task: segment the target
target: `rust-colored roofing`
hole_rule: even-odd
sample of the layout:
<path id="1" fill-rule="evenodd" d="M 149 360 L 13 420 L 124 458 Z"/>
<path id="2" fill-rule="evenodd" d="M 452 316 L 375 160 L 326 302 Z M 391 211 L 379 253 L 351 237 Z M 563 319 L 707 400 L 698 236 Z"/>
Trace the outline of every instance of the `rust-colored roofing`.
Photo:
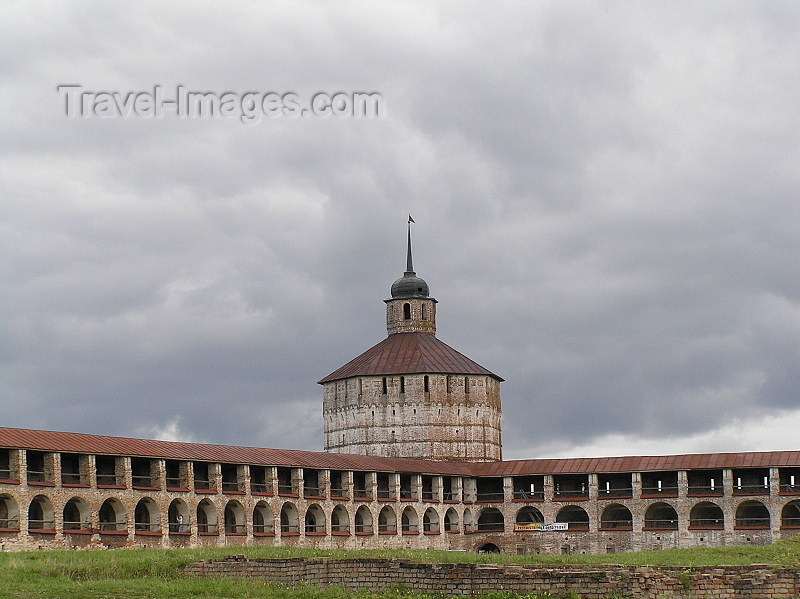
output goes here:
<path id="1" fill-rule="evenodd" d="M 515 476 L 545 474 L 575 474 L 733 468 L 800 467 L 800 451 L 693 454 L 661 456 L 637 456 L 594 458 L 564 458 L 519 460 L 479 463 L 438 461 L 364 456 L 360 455 L 177 442 L 139 439 L 0 427 L 0 447 L 70 453 L 98 454 L 271 466 L 290 466 L 325 469 L 388 472 L 404 472 L 458 476 Z"/>
<path id="2" fill-rule="evenodd" d="M 438 339 L 433 333 L 397 333 L 391 335 L 332 373 L 320 380 L 319 384 L 357 376 L 374 376 L 423 373 L 481 375 L 491 376 L 499 381 L 503 379 L 465 356 Z"/>
<path id="3" fill-rule="evenodd" d="M 800 467 L 800 451 L 775 451 L 768 452 L 688 454 L 661 456 L 636 456 L 593 458 L 536 459 L 478 463 L 472 464 L 471 473 L 476 476 L 501 476 L 547 474 L 570 474 L 637 472 L 731 468 L 760 468 L 786 466 Z"/>
<path id="4" fill-rule="evenodd" d="M 469 465 L 462 462 L 443 462 L 402 458 L 386 458 L 349 454 L 232 446 L 139 439 L 0 427 L 0 447 L 56 452 L 125 456 L 272 466 L 294 466 L 323 469 L 389 472 L 407 472 L 469 476 Z"/>

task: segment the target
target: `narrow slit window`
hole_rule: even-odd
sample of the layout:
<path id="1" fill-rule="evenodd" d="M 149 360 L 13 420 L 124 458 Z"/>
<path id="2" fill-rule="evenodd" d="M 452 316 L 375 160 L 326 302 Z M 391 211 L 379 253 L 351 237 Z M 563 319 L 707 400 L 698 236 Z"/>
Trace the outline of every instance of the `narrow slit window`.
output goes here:
<path id="1" fill-rule="evenodd" d="M 423 320 L 427 320 L 427 313 L 426 306 L 427 305 L 423 304 L 421 306 L 421 319 Z"/>
<path id="2" fill-rule="evenodd" d="M 405 393 L 405 381 L 404 377 L 401 376 L 400 379 L 400 394 Z"/>
<path id="3" fill-rule="evenodd" d="M 411 307 L 409 303 L 405 303 L 403 307 L 404 317 L 405 321 L 411 319 Z"/>
<path id="4" fill-rule="evenodd" d="M 384 377 L 382 379 L 382 394 L 387 394 L 387 379 L 388 378 Z"/>
<path id="5" fill-rule="evenodd" d="M 427 376 L 424 376 L 424 392 L 427 393 L 429 392 L 429 376 L 425 375 Z"/>

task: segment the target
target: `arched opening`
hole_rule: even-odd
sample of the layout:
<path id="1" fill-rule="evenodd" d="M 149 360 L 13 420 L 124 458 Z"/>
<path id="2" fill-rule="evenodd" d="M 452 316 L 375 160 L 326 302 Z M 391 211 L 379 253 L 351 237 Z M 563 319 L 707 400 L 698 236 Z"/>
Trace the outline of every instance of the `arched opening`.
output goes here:
<path id="1" fill-rule="evenodd" d="M 582 508 L 578 506 L 569 505 L 563 507 L 558 513 L 556 517 L 556 523 L 566 523 L 570 531 L 589 531 L 589 518 L 587 512 Z"/>
<path id="2" fill-rule="evenodd" d="M 764 504 L 758 501 L 745 501 L 738 506 L 735 516 L 735 528 L 740 529 L 766 529 L 770 528 L 770 516 L 769 511 Z"/>
<path id="3" fill-rule="evenodd" d="M 425 533 L 438 534 L 440 531 L 439 516 L 434 508 L 430 507 L 423 513 L 423 532 Z"/>
<path id="4" fill-rule="evenodd" d="M 476 531 L 476 526 L 472 512 L 469 508 L 464 510 L 463 516 L 464 532 L 467 533 L 471 533 Z"/>
<path id="5" fill-rule="evenodd" d="M 270 506 L 264 501 L 259 501 L 254 508 L 253 515 L 253 535 L 270 535 L 274 534 L 274 518 Z"/>
<path id="6" fill-rule="evenodd" d="M 403 534 L 417 534 L 419 531 L 418 515 L 412 506 L 408 506 L 402 511 L 401 524 Z"/>
<path id="7" fill-rule="evenodd" d="M 190 519 L 190 514 L 188 506 L 182 499 L 175 499 L 170 504 L 168 508 L 168 532 L 178 534 L 188 534 L 190 531 L 189 525 Z"/>
<path id="8" fill-rule="evenodd" d="M 795 528 L 800 528 L 800 500 L 792 500 L 783 507 L 781 515 L 781 527 L 790 529 Z"/>
<path id="9" fill-rule="evenodd" d="M 396 515 L 393 509 L 389 506 L 385 506 L 380 511 L 378 519 L 378 529 L 379 533 L 392 534 L 396 534 L 397 530 Z"/>
<path id="10" fill-rule="evenodd" d="M 495 531 L 502 532 L 504 529 L 504 519 L 502 514 L 497 508 L 486 508 L 481 511 L 478 520 L 477 531 Z"/>
<path id="11" fill-rule="evenodd" d="M 409 303 L 405 303 L 403 306 L 403 317 L 406 321 L 407 320 L 411 319 L 411 308 Z"/>
<path id="12" fill-rule="evenodd" d="M 355 516 L 355 530 L 356 534 L 373 534 L 373 521 L 372 514 L 366 506 L 362 505 L 357 509 Z"/>
<path id="13" fill-rule="evenodd" d="M 425 321 L 426 319 L 427 321 L 427 307 L 425 303 L 421 303 L 421 320 Z"/>
<path id="14" fill-rule="evenodd" d="M 219 533 L 217 510 L 213 503 L 208 499 L 204 499 L 198 504 L 196 517 L 199 534 L 215 535 Z"/>
<path id="15" fill-rule="evenodd" d="M 99 516 L 100 532 L 102 533 L 127 531 L 127 526 L 126 513 L 123 505 L 117 498 L 108 498 L 102 504 L 99 511 Z"/>
<path id="16" fill-rule="evenodd" d="M 649 506 L 645 514 L 644 529 L 655 530 L 678 530 L 678 516 L 676 511 L 670 504 L 659 502 Z"/>
<path id="17" fill-rule="evenodd" d="M 629 509 L 623 505 L 619 504 L 610 504 L 602 512 L 600 523 L 600 529 L 607 530 L 611 529 L 616 530 L 632 530 L 632 515 Z"/>
<path id="18" fill-rule="evenodd" d="M 9 495 L 0 495 L 0 530 L 11 531 L 19 531 L 19 517 L 18 506 L 14 498 Z"/>
<path id="19" fill-rule="evenodd" d="M 689 529 L 716 529 L 720 530 L 724 528 L 724 515 L 722 509 L 712 502 L 700 502 L 693 507 L 690 512 L 690 516 Z"/>
<path id="20" fill-rule="evenodd" d="M 515 520 L 515 531 L 535 530 L 540 529 L 544 521 L 544 517 L 537 508 L 527 506 L 520 509 L 517 513 Z"/>
<path id="21" fill-rule="evenodd" d="M 158 506 L 153 499 L 147 497 L 140 500 L 135 507 L 134 516 L 134 528 L 136 532 L 159 532 L 160 530 Z"/>
<path id="22" fill-rule="evenodd" d="M 325 516 L 321 507 L 317 504 L 312 504 L 306 511 L 304 523 L 305 523 L 305 533 L 308 535 L 325 535 Z"/>
<path id="23" fill-rule="evenodd" d="M 243 507 L 238 501 L 232 500 L 226 504 L 224 511 L 224 524 L 225 534 L 231 536 L 242 535 L 246 534 L 245 512 Z"/>
<path id="24" fill-rule="evenodd" d="M 444 528 L 446 532 L 459 532 L 459 517 L 457 512 L 454 508 L 450 508 L 445 512 L 444 523 Z"/>
<path id="25" fill-rule="evenodd" d="M 90 531 L 91 527 L 90 518 L 90 512 L 87 502 L 78 497 L 72 497 L 66 504 L 63 511 L 63 528 L 65 532 L 78 531 Z"/>
<path id="26" fill-rule="evenodd" d="M 55 530 L 54 514 L 52 505 L 49 499 L 42 495 L 34 497 L 29 506 L 28 513 L 28 523 L 29 531 L 51 531 Z"/>
<path id="27" fill-rule="evenodd" d="M 484 554 L 497 554 L 501 553 L 500 548 L 496 545 L 492 543 L 486 543 L 478 547 L 477 553 Z"/>
<path id="28" fill-rule="evenodd" d="M 341 535 L 350 535 L 350 529 L 349 516 L 345 508 L 341 505 L 336 505 L 331 513 L 331 533 Z"/>
<path id="29" fill-rule="evenodd" d="M 294 504 L 287 502 L 283 504 L 279 517 L 282 536 L 283 535 L 299 535 L 299 514 Z"/>

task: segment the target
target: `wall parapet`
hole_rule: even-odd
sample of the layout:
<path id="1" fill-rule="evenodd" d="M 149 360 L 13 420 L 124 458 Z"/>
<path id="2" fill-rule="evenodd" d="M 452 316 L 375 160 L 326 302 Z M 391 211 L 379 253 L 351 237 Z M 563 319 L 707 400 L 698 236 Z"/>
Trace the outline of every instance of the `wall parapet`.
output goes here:
<path id="1" fill-rule="evenodd" d="M 433 564 L 391 559 L 277 558 L 250 559 L 244 556 L 233 556 L 222 559 L 201 561 L 186 566 L 185 573 L 199 577 L 220 576 L 255 578 L 289 586 L 310 585 L 326 588 L 334 586 L 356 591 L 366 589 L 375 591 L 400 585 L 409 589 L 443 594 L 449 597 L 467 597 L 501 591 L 516 593 L 549 593 L 556 596 L 572 594 L 583 599 L 603 599 L 615 595 L 638 599 L 698 599 L 710 597 L 717 599 L 794 599 L 800 591 L 800 569 L 765 565 L 696 567 L 616 566 L 566 566 L 477 564 L 455 563 Z"/>

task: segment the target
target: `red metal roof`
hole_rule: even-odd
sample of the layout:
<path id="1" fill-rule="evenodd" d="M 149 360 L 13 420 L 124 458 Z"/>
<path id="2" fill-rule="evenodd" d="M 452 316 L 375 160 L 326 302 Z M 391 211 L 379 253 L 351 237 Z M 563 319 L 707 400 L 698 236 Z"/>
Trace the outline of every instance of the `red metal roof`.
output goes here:
<path id="1" fill-rule="evenodd" d="M 479 463 L 472 464 L 471 472 L 476 476 L 503 476 L 544 474 L 633 472 L 730 468 L 759 468 L 785 466 L 800 467 L 800 451 L 765 452 L 689 454 L 662 456 L 636 456 L 593 458 L 537 459 Z"/>
<path id="2" fill-rule="evenodd" d="M 444 462 L 399 458 L 386 458 L 349 454 L 203 444 L 139 439 L 0 427 L 0 447 L 54 452 L 128 456 L 257 465 L 288 466 L 340 470 L 353 470 L 387 472 L 406 472 L 454 475 L 469 475 L 469 465 L 462 462 Z"/>
<path id="3" fill-rule="evenodd" d="M 388 472 L 406 472 L 460 476 L 514 476 L 542 474 L 637 472 L 671 470 L 789 466 L 800 467 L 800 451 L 693 454 L 662 456 L 628 456 L 624 457 L 535 459 L 479 463 L 438 461 L 364 456 L 359 455 L 162 441 L 0 427 L 0 447 L 56 452 L 127 456 L 277 466 L 293 466 L 324 469 Z"/>
<path id="4" fill-rule="evenodd" d="M 373 376 L 420 373 L 462 374 L 483 375 L 491 376 L 499 381 L 503 379 L 439 340 L 432 333 L 397 333 L 391 335 L 332 373 L 320 380 L 319 384 L 357 376 Z"/>

